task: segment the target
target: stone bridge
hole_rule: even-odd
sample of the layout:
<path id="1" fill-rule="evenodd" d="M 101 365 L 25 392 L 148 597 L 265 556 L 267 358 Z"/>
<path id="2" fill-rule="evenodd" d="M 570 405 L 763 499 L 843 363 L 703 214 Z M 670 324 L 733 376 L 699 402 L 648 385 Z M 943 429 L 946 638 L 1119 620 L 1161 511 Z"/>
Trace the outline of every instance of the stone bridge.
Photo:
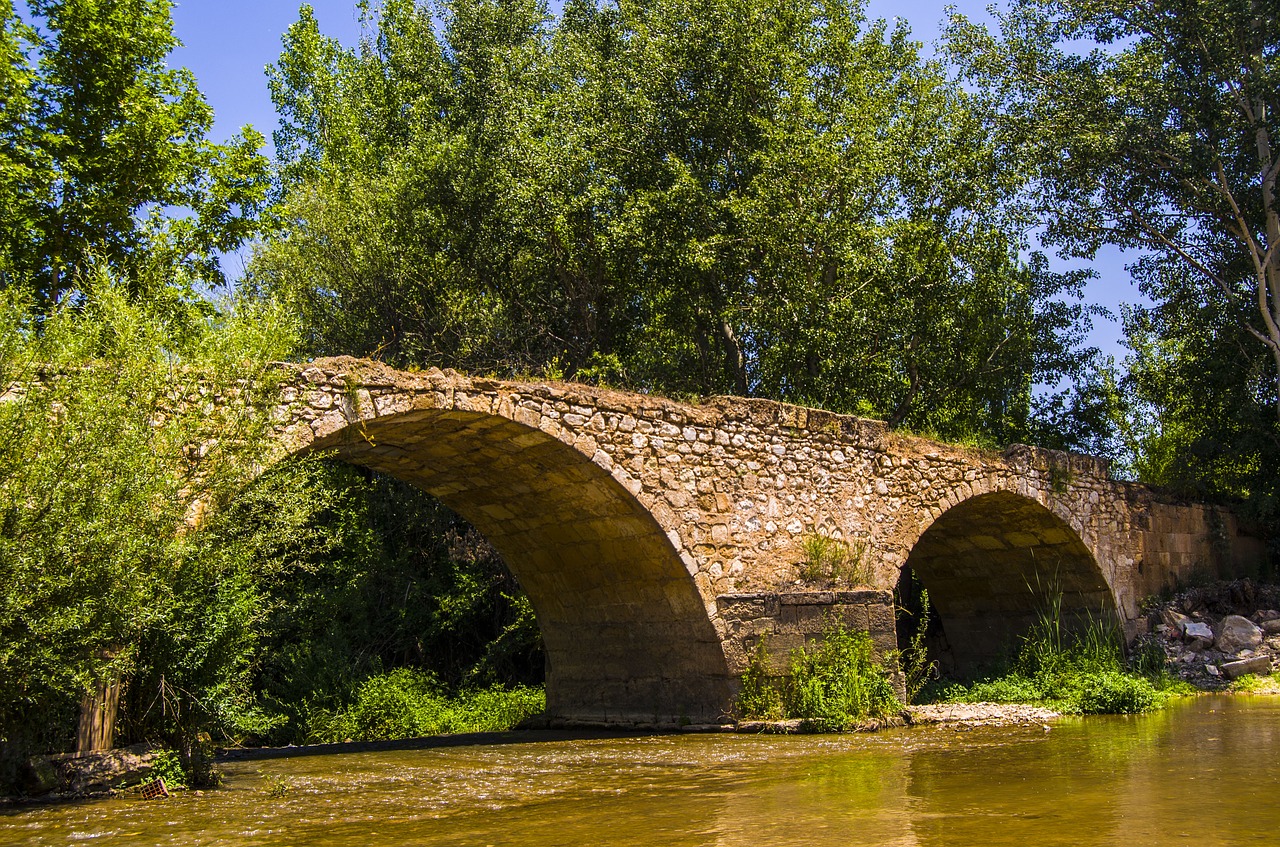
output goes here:
<path id="1" fill-rule="evenodd" d="M 962 666 L 994 658 L 1028 627 L 1052 590 L 1060 591 L 1066 619 L 1103 616 L 1134 632 L 1140 600 L 1197 571 L 1209 577 L 1247 572 L 1261 561 L 1262 544 L 1240 532 L 1233 514 L 1220 508 L 1171 500 L 1144 486 L 1110 480 L 1104 460 L 1018 445 L 999 453 L 947 445 L 894 432 L 879 422 L 762 400 L 717 397 L 699 405 L 575 384 L 509 382 L 441 372 L 402 373 L 377 363 L 343 357 L 290 366 L 277 416 L 285 453 L 320 450 L 418 486 L 470 521 L 499 551 L 532 600 L 546 648 L 548 713 L 556 718 L 613 724 L 715 721 L 728 710 L 751 651 L 762 636 L 779 662 L 832 618 L 869 630 L 882 652 L 896 648 L 893 589 L 908 566 L 931 595 L 955 664 Z"/>

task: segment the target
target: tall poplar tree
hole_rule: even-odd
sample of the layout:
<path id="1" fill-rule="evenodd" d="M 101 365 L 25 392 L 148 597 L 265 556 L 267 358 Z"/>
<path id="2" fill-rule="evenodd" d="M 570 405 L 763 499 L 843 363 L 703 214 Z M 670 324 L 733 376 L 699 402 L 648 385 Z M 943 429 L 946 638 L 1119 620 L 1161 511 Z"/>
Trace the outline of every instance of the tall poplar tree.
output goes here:
<path id="1" fill-rule="evenodd" d="M 1138 411 L 1126 426 L 1140 476 L 1201 495 L 1214 492 L 1248 496 L 1267 513 L 1279 513 L 1277 467 L 1280 462 L 1280 197 L 1280 3 L 1270 0 L 1018 0 L 1001 19 L 997 35 L 957 18 L 950 29 L 950 44 L 972 79 L 1000 106 L 1000 142 L 1022 152 L 1035 170 L 1035 192 L 1051 241 L 1073 255 L 1089 258 L 1105 243 L 1139 251 L 1130 271 L 1153 305 L 1128 312 L 1126 326 L 1134 357 L 1126 385 Z"/>

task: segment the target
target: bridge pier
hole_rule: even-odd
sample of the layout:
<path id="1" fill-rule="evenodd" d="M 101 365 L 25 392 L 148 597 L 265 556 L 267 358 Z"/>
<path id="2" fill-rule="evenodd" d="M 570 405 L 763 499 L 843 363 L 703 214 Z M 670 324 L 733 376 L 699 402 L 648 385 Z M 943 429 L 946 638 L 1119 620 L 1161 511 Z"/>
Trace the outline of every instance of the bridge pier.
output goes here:
<path id="1" fill-rule="evenodd" d="M 723 627 L 723 646 L 730 670 L 736 677 L 745 672 L 761 640 L 765 642 L 772 673 L 781 674 L 787 670 L 789 657 L 794 650 L 804 649 L 809 642 L 820 642 L 826 630 L 834 623 L 853 631 L 865 631 L 870 635 L 877 655 L 893 673 L 899 696 L 903 695 L 901 679 L 893 653 L 898 649 L 895 621 L 895 608 L 892 591 L 876 589 L 808 591 L 790 591 L 718 595 L 716 599 L 718 615 Z"/>

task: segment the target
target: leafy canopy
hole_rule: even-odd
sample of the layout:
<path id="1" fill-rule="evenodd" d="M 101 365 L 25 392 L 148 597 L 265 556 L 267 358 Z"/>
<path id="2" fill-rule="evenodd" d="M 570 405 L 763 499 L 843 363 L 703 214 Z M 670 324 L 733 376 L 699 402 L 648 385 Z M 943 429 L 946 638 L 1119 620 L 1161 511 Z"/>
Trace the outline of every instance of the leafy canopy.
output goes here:
<path id="1" fill-rule="evenodd" d="M 0 736 L 5 754 L 65 744 L 81 697 L 101 681 L 153 666 L 169 687 L 148 692 L 158 722 L 167 696 L 169 717 L 213 700 L 206 688 L 236 686 L 241 640 L 251 636 L 252 593 L 242 589 L 253 568 L 230 547 L 211 543 L 200 516 L 225 504 L 248 480 L 271 446 L 265 401 L 273 387 L 264 364 L 289 353 L 292 324 L 278 308 L 250 304 L 211 316 L 207 304 L 161 299 L 140 301 L 100 268 L 81 278 L 82 297 L 44 314 L 14 290 L 0 292 L 0 529 Z"/>
<path id="2" fill-rule="evenodd" d="M 248 126 L 224 145 L 208 141 L 213 115 L 188 69 L 167 67 L 166 58 L 178 44 L 170 18 L 171 0 L 29 0 L 26 16 L 16 15 L 12 0 L 0 1 L 0 276 L 2 286 L 32 285 L 45 311 L 77 285 L 75 274 L 96 255 L 133 285 L 158 278 L 148 268 L 165 268 L 166 284 L 223 284 L 218 253 L 236 249 L 253 235 L 268 184 L 268 162 L 259 152 L 264 138 Z"/>
<path id="3" fill-rule="evenodd" d="M 398 363 L 598 380 L 659 392 L 766 396 L 865 414 L 954 437 L 1062 438 L 1037 415 L 1032 387 L 1078 374 L 1090 355 L 1079 348 L 1087 310 L 1067 303 L 1081 279 L 1051 273 L 1041 259 L 1024 260 L 1021 166 L 991 140 L 988 104 L 950 82 L 943 66 L 922 60 L 904 28 L 868 21 L 859 0 L 665 0 L 655 3 L 571 1 L 556 20 L 541 2 L 389 0 L 366 11 L 367 35 L 353 51 L 324 36 L 306 6 L 269 78 L 282 121 L 275 229 L 250 271 L 257 288 L 283 296 L 302 315 L 311 351 L 376 354 Z"/>
<path id="4" fill-rule="evenodd" d="M 1280 164 L 1280 5 L 1271 0 L 1017 0 L 1001 18 L 998 36 L 956 17 L 948 33 L 953 54 L 996 106 L 1000 142 L 1025 158 L 1035 178 L 1031 183 L 1051 241 L 1079 256 L 1089 257 L 1104 243 L 1135 249 L 1140 257 L 1129 269 L 1153 306 L 1129 311 L 1124 322 L 1134 356 L 1124 385 L 1133 408 L 1125 432 L 1142 478 L 1200 495 L 1219 493 L 1249 496 L 1274 514 L 1280 444 L 1280 207 L 1275 193 Z"/>

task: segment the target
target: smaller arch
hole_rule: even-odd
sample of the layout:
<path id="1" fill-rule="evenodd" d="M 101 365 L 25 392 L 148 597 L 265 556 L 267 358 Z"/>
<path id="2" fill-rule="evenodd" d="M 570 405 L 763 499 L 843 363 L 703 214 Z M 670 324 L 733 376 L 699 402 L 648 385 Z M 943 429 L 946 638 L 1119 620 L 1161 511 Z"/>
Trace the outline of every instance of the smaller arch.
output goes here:
<path id="1" fill-rule="evenodd" d="M 1068 632 L 1100 618 L 1109 622 L 1119 622 L 1111 589 L 1092 552 L 1069 523 L 1037 501 L 1007 490 L 974 496 L 948 509 L 925 530 L 913 547 L 903 567 L 904 576 L 911 572 L 927 592 L 942 628 L 942 641 L 950 652 L 943 664 L 962 674 L 998 660 L 1012 651 L 1019 637 L 1030 631 L 1041 615 L 1057 601 L 1062 625 Z"/>

